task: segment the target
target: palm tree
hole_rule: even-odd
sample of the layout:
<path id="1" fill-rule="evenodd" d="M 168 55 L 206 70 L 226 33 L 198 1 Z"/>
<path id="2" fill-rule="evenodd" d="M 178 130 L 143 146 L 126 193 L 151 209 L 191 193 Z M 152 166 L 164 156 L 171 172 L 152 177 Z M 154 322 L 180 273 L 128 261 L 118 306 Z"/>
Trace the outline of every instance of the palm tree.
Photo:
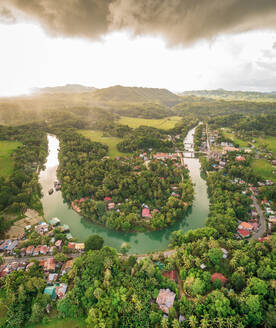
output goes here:
<path id="1" fill-rule="evenodd" d="M 189 324 L 191 328 L 197 328 L 197 324 L 198 322 L 197 318 L 193 315 L 189 317 Z"/>

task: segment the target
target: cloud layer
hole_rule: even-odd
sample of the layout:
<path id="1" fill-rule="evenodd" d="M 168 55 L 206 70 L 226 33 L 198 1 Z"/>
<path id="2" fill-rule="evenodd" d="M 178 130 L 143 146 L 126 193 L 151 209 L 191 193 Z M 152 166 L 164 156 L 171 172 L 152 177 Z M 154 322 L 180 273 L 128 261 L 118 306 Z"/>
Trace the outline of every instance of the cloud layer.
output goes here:
<path id="1" fill-rule="evenodd" d="M 276 29 L 276 0 L 270 0 L 57 0 L 0 0 L 0 21 L 12 22 L 16 19 L 25 19 L 37 21 L 51 34 L 73 37 L 98 38 L 110 32 L 125 29 L 137 35 L 163 35 L 170 44 L 186 44 L 202 39 L 209 39 L 224 33 L 234 33 L 257 29 Z"/>

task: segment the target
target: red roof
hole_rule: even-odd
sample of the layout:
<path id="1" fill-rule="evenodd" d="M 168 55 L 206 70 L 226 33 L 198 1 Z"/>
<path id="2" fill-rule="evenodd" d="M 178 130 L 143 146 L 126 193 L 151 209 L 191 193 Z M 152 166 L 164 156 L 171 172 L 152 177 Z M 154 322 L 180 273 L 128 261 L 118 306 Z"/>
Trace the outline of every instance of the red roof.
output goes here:
<path id="1" fill-rule="evenodd" d="M 75 243 L 68 242 L 68 248 L 71 249 L 75 249 Z"/>
<path id="2" fill-rule="evenodd" d="M 270 239 L 272 237 L 268 236 L 266 236 L 262 238 L 257 239 L 261 242 L 263 242 Z"/>
<path id="3" fill-rule="evenodd" d="M 147 208 L 143 208 L 142 211 L 142 217 L 151 218 L 152 216 L 149 209 Z"/>
<path id="4" fill-rule="evenodd" d="M 215 279 L 217 279 L 221 281 L 222 285 L 224 285 L 227 281 L 227 279 L 223 274 L 219 273 L 215 273 L 211 276 L 211 280 L 213 283 Z"/>
<path id="5" fill-rule="evenodd" d="M 241 222 L 239 226 L 239 229 L 244 230 L 252 230 L 254 228 L 253 225 L 247 222 Z"/>
<path id="6" fill-rule="evenodd" d="M 113 199 L 110 197 L 104 197 L 104 201 L 109 201 Z"/>
<path id="7" fill-rule="evenodd" d="M 237 232 L 243 237 L 248 237 L 250 234 L 250 232 L 246 230 L 242 229 L 238 229 Z"/>
<path id="8" fill-rule="evenodd" d="M 175 281 L 177 280 L 176 272 L 173 270 L 170 271 L 162 273 L 162 277 L 163 276 Z"/>

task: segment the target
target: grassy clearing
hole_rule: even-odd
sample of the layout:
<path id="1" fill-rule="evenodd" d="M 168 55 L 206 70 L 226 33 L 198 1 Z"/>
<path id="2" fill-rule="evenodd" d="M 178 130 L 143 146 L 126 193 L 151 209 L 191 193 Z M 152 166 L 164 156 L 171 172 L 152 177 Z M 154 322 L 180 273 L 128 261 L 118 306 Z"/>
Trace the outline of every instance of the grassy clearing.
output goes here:
<path id="1" fill-rule="evenodd" d="M 257 174 L 267 179 L 274 180 L 272 181 L 276 182 L 276 175 L 274 174 L 273 173 L 273 167 L 270 163 L 265 160 L 261 159 L 257 159 L 252 161 L 251 166 L 256 174 Z"/>
<path id="2" fill-rule="evenodd" d="M 269 137 L 259 138 L 255 138 L 256 142 L 255 144 L 256 146 L 267 145 L 267 148 L 271 151 L 272 151 L 274 157 L 276 157 L 276 137 L 270 136 Z"/>
<path id="3" fill-rule="evenodd" d="M 116 145 L 122 141 L 122 139 L 115 137 L 103 137 L 103 132 L 101 131 L 87 130 L 79 130 L 78 132 L 87 138 L 91 139 L 90 140 L 102 143 L 108 145 L 109 149 L 108 154 L 111 158 L 115 158 L 117 156 L 125 156 L 128 154 L 119 152 Z"/>
<path id="4" fill-rule="evenodd" d="M 230 130 L 228 129 L 224 129 L 223 132 L 224 137 L 227 138 L 231 139 L 233 142 L 239 145 L 239 147 L 248 147 L 248 142 L 238 138 L 239 137 L 236 137 L 234 133 L 230 132 Z"/>
<path id="5" fill-rule="evenodd" d="M 83 328 L 87 327 L 86 323 L 85 323 L 84 319 L 54 319 L 49 322 L 50 323 L 45 324 L 31 325 L 27 325 L 26 328 Z"/>
<path id="6" fill-rule="evenodd" d="M 8 176 L 12 173 L 13 169 L 13 160 L 10 155 L 11 155 L 12 151 L 20 146 L 21 144 L 20 142 L 8 141 L 0 141 L 0 176 L 4 176 L 4 177 Z"/>
<path id="7" fill-rule="evenodd" d="M 127 125 L 132 128 L 137 128 L 142 125 L 147 126 L 149 126 L 162 129 L 167 130 L 174 128 L 175 124 L 181 120 L 181 117 L 175 116 L 171 117 L 169 117 L 162 119 L 147 119 L 139 118 L 121 117 L 119 121 L 117 122 L 120 124 Z"/>

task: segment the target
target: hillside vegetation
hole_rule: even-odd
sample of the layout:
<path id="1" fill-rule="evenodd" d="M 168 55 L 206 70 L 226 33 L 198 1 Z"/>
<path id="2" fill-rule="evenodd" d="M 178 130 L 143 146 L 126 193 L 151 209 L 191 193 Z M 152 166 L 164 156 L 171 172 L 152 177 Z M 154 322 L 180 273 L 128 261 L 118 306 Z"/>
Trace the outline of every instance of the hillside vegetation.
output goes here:
<path id="1" fill-rule="evenodd" d="M 94 94 L 95 99 L 101 101 L 107 101 L 132 102 L 156 102 L 168 106 L 174 105 L 180 101 L 180 99 L 178 96 L 166 89 L 148 88 L 136 87 L 132 87 L 114 86 L 107 88 L 97 90 Z"/>
<path id="2" fill-rule="evenodd" d="M 221 99 L 230 100 L 251 100 L 266 101 L 271 100 L 276 101 L 276 92 L 265 92 L 243 91 L 230 91 L 222 89 L 217 89 L 215 90 L 200 90 L 186 91 L 182 93 L 181 94 L 181 95 L 186 96 L 191 95 L 195 96 L 213 98 L 217 99 L 217 98 Z"/>

